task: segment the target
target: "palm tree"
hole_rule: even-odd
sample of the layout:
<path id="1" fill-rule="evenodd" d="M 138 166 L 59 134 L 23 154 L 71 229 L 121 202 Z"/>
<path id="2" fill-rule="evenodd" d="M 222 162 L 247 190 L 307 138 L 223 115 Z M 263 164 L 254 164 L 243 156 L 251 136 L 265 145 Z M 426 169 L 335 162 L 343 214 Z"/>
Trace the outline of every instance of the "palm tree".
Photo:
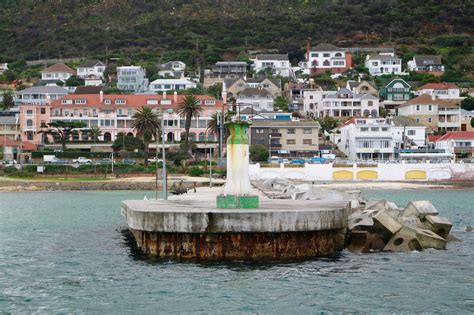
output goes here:
<path id="1" fill-rule="evenodd" d="M 215 112 L 217 113 L 212 114 L 211 119 L 208 121 L 207 126 L 207 130 L 208 134 L 210 132 L 216 134 L 219 140 L 220 134 L 220 127 L 219 123 L 220 117 L 217 117 L 222 114 L 219 112 Z M 230 117 L 227 112 L 225 114 L 224 123 L 225 123 L 230 121 Z M 227 127 L 225 125 L 224 129 L 223 138 L 224 140 L 227 133 Z"/>
<path id="2" fill-rule="evenodd" d="M 148 106 L 143 106 L 134 113 L 132 117 L 132 126 L 137 132 L 138 136 L 142 138 L 144 143 L 144 148 L 145 158 L 144 162 L 147 166 L 148 162 L 149 144 L 151 141 L 154 134 L 157 138 L 158 137 L 160 126 L 160 122 L 157 114 L 153 112 L 152 108 Z"/>
<path id="3" fill-rule="evenodd" d="M 186 95 L 183 101 L 179 105 L 177 112 L 182 118 L 185 118 L 185 144 L 186 150 L 189 150 L 189 132 L 192 118 L 198 117 L 202 110 L 203 110 L 199 102 L 194 95 Z"/>
<path id="4" fill-rule="evenodd" d="M 97 141 L 100 136 L 102 136 L 102 132 L 100 128 L 96 126 L 92 126 L 88 131 L 88 133 L 89 137 L 93 139 L 94 143 Z"/>

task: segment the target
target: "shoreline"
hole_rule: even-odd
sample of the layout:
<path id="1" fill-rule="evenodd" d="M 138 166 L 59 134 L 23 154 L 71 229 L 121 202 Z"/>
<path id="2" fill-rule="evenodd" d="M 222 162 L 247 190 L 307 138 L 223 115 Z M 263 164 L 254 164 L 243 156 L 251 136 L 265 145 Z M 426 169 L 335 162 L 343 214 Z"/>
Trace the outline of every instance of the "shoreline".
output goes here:
<path id="1" fill-rule="evenodd" d="M 0 177 L 0 192 L 17 191 L 76 191 L 97 190 L 101 191 L 116 190 L 156 190 L 157 186 L 155 177 L 136 177 L 122 178 L 100 179 L 77 179 L 60 177 L 56 178 L 34 179 L 26 179 L 8 178 Z M 386 182 L 364 181 L 350 182 L 340 181 L 330 181 L 326 182 L 314 182 L 314 186 L 338 190 L 371 189 L 474 189 L 474 181 L 453 181 L 431 182 Z M 174 184 L 181 184 L 183 188 L 193 189 L 196 187 L 209 187 L 209 179 L 204 177 L 177 176 L 173 176 L 168 179 L 169 188 Z M 225 180 L 219 179 L 213 179 L 213 186 L 222 186 Z M 158 180 L 158 189 L 162 188 L 162 181 Z M 307 183 L 310 181 L 296 181 Z"/>

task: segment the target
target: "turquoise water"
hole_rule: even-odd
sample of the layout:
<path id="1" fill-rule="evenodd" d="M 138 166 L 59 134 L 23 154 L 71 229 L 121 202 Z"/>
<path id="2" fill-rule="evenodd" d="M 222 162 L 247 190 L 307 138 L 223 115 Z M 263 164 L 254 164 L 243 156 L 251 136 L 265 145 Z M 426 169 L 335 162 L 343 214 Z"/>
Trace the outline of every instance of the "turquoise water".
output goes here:
<path id="1" fill-rule="evenodd" d="M 441 213 L 454 223 L 454 234 L 465 241 L 458 243 L 450 243 L 446 251 L 429 251 L 399 254 L 395 253 L 355 254 L 344 252 L 338 257 L 291 263 L 222 263 L 202 264 L 152 261 L 141 258 L 129 243 L 123 219 L 120 215 L 120 200 L 143 197 L 145 192 L 16 192 L 0 193 L 0 313 L 72 313 L 254 313 L 303 314 L 321 312 L 420 312 L 465 313 L 474 312 L 474 233 L 462 232 L 465 225 L 474 225 L 473 191 L 454 190 L 379 190 L 363 192 L 366 196 L 391 199 L 402 205 L 411 199 L 427 199 L 432 201 Z"/>

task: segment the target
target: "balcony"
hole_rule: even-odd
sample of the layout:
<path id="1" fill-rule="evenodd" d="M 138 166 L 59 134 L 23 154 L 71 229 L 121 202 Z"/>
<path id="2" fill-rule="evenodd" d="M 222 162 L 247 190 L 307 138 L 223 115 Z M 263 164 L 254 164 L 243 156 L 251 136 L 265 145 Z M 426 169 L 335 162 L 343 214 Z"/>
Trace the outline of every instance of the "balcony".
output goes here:
<path id="1" fill-rule="evenodd" d="M 460 128 L 460 124 L 461 125 L 459 121 L 439 121 L 438 123 L 438 127 L 443 128 Z"/>
<path id="2" fill-rule="evenodd" d="M 269 134 L 271 135 L 270 136 L 273 138 L 281 138 L 282 136 L 282 134 L 280 133 L 273 132 Z"/>
<path id="3" fill-rule="evenodd" d="M 271 144 L 269 145 L 270 149 L 275 149 L 280 148 L 283 146 L 280 144 Z"/>

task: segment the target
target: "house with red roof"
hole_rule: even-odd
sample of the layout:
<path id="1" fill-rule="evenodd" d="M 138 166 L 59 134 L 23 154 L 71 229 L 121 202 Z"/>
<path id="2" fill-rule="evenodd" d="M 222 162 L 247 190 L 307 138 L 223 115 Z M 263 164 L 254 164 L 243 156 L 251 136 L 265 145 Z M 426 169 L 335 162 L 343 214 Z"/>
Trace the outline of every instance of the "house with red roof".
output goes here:
<path id="1" fill-rule="evenodd" d="M 6 136 L 0 136 L 0 145 L 3 149 L 3 160 L 18 160 L 19 154 L 27 152 L 36 151 L 37 147 L 35 144 L 27 141 L 14 140 Z"/>
<path id="2" fill-rule="evenodd" d="M 60 81 L 65 82 L 73 75 L 75 75 L 75 70 L 74 70 L 63 63 L 58 63 L 46 68 L 41 72 L 42 80 L 46 82 Z"/>
<path id="3" fill-rule="evenodd" d="M 426 94 L 433 95 L 440 99 L 455 100 L 460 101 L 464 98 L 460 96 L 460 89 L 456 84 L 443 82 L 441 83 L 428 83 L 419 88 L 415 93 L 417 95 L 421 95 Z"/>
<path id="4" fill-rule="evenodd" d="M 454 154 L 456 157 L 456 159 L 470 159 L 473 157 L 474 147 L 474 131 L 462 131 L 458 132 L 448 132 L 444 135 L 435 140 L 435 148 L 439 149 L 443 149 Z"/>

